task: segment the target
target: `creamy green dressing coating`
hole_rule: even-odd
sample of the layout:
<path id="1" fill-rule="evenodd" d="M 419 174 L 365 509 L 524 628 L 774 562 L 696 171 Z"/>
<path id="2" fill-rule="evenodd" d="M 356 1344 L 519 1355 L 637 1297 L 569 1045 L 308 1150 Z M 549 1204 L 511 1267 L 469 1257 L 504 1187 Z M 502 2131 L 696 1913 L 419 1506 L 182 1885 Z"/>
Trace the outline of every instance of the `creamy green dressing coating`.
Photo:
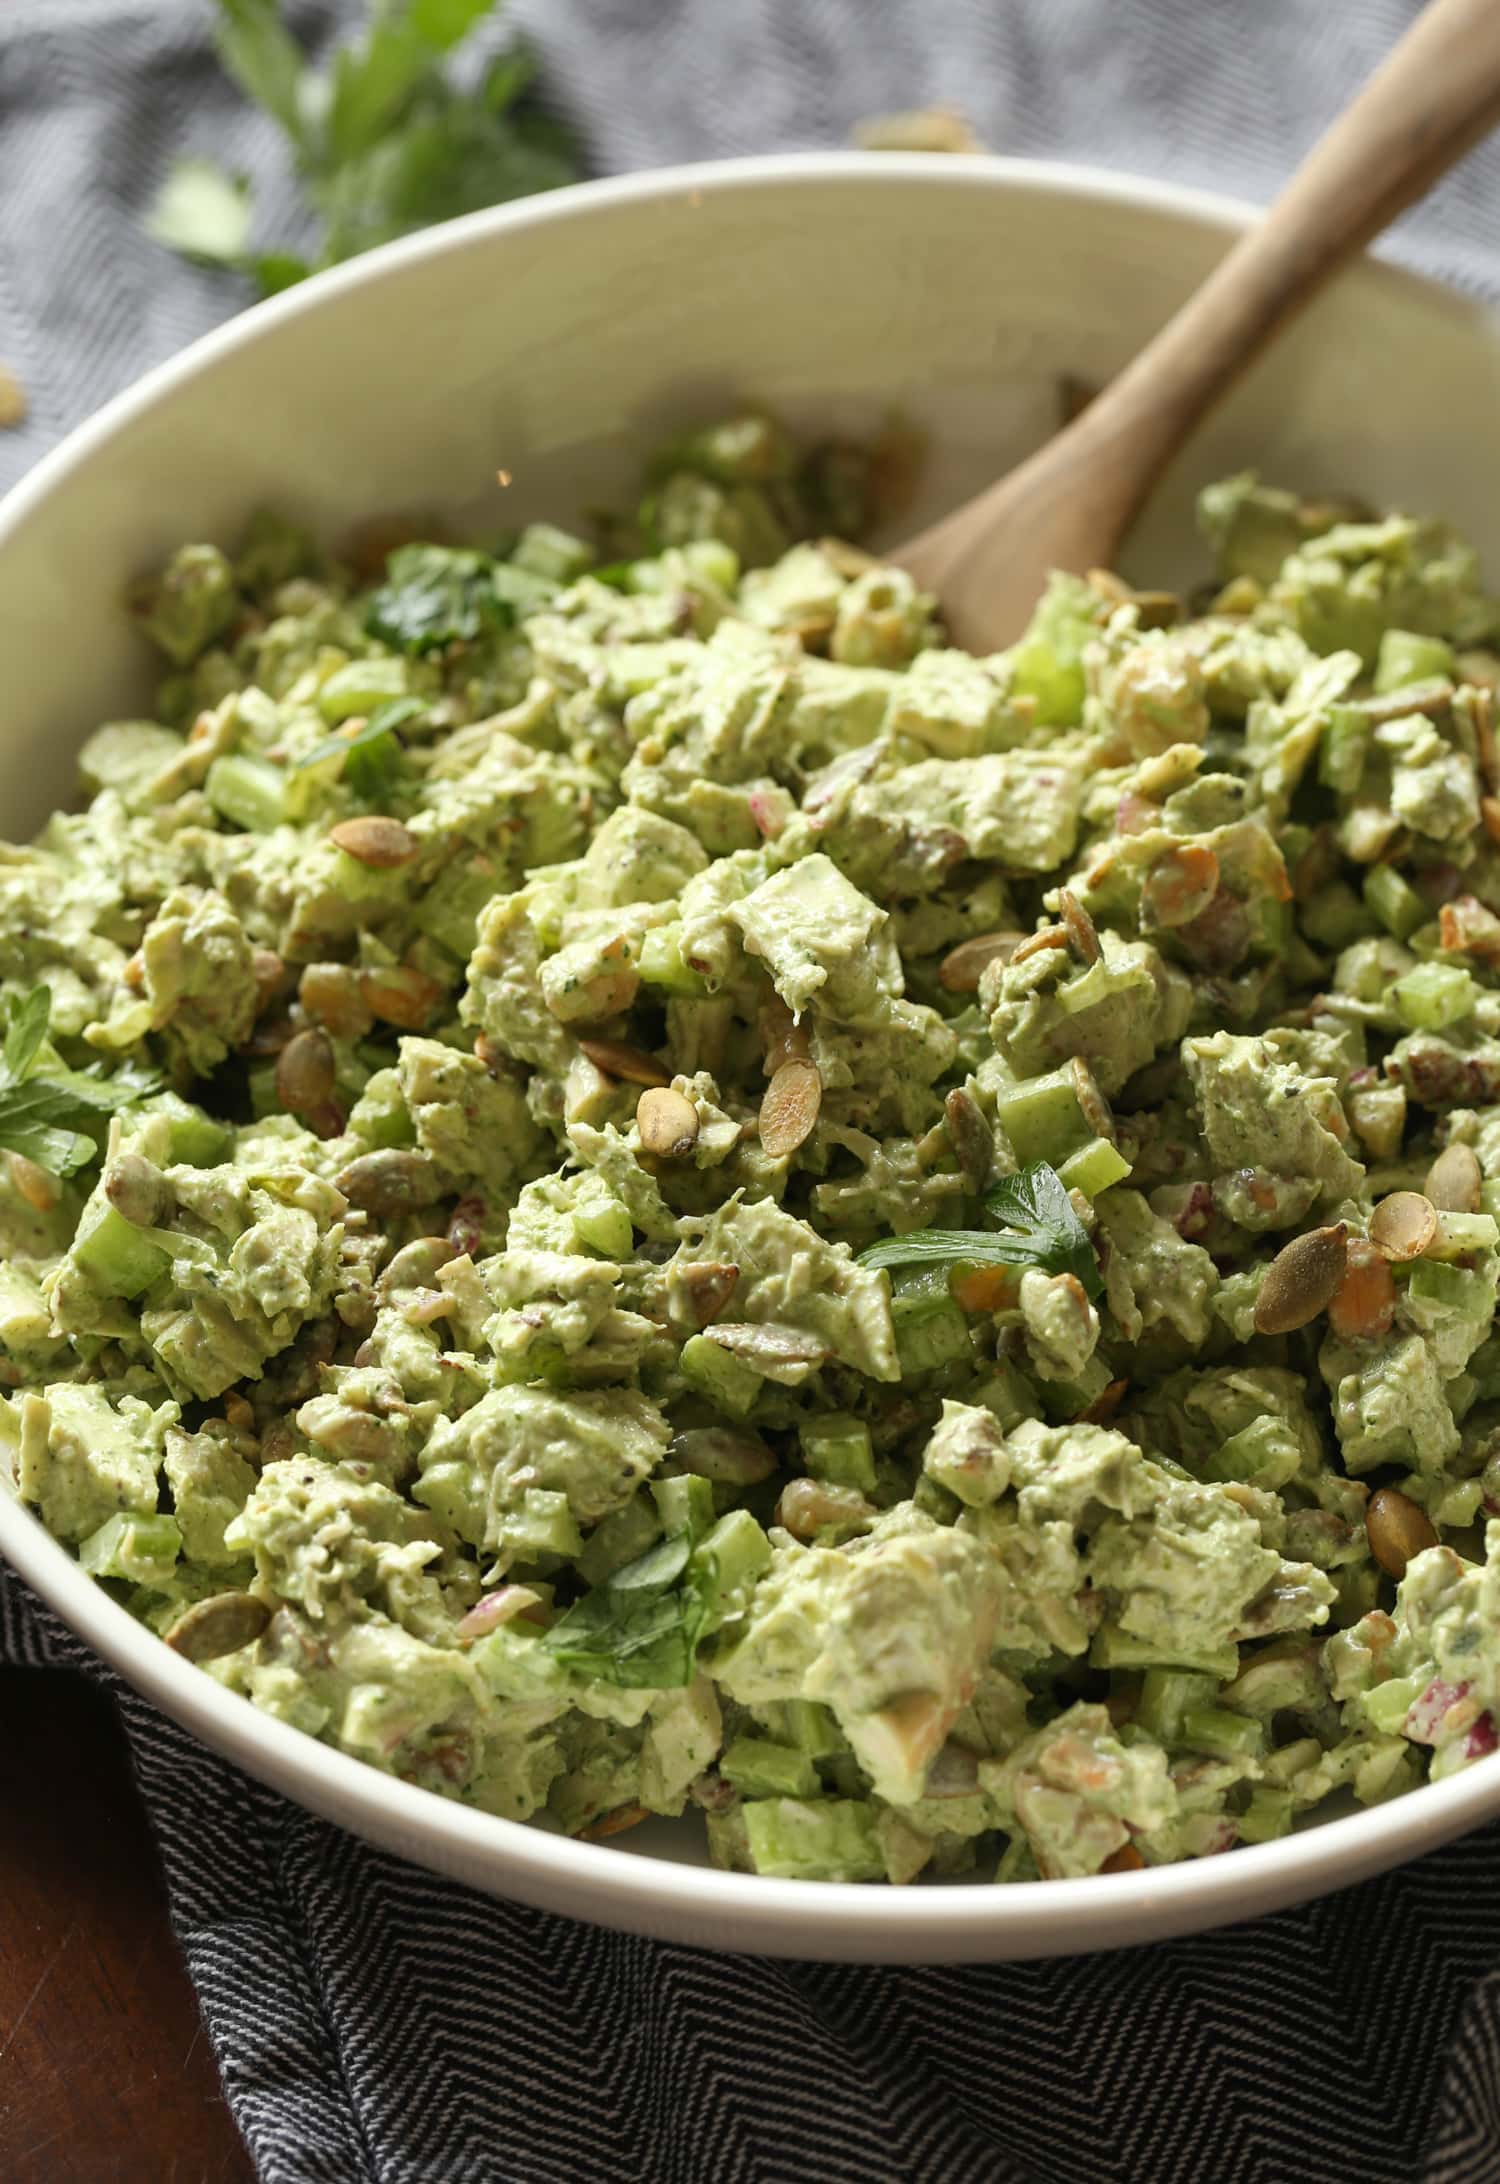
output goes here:
<path id="1" fill-rule="evenodd" d="M 186 546 L 133 603 L 169 670 L 152 719 L 109 722 L 83 748 L 84 805 L 0 856 L 0 970 L 11 1029 L 0 1085 L 0 1451 L 20 1496 L 118 1599 L 234 1693 L 370 1764 L 493 1813 L 593 1835 L 689 1811 L 727 1867 L 828 1880 L 1073 1876 L 1205 1855 L 1280 1835 L 1338 1791 L 1374 1802 L 1487 1755 L 1500 1703 L 1500 1477 L 1500 780 L 1490 722 L 1500 620 L 1467 547 L 1438 523 L 1303 502 L 1242 476 L 1204 494 L 1205 589 L 1192 603 L 1060 575 L 1011 651 L 977 660 L 947 647 L 934 601 L 851 545 L 869 487 L 857 450 L 798 451 L 751 416 L 685 439 L 656 463 L 633 550 L 614 562 L 547 524 L 490 553 L 409 542 L 351 570 L 269 515 L 238 547 Z M 865 1254 L 924 1232 L 998 1232 L 991 1187 L 1060 1175 L 1072 1258 Z M 1344 1238 L 1339 1283 L 1284 1327 L 1276 1255 L 1320 1227 Z M 1409 1247 L 1387 1249 L 1391 1194 L 1421 1191 L 1444 1148 L 1456 1150 Z"/>

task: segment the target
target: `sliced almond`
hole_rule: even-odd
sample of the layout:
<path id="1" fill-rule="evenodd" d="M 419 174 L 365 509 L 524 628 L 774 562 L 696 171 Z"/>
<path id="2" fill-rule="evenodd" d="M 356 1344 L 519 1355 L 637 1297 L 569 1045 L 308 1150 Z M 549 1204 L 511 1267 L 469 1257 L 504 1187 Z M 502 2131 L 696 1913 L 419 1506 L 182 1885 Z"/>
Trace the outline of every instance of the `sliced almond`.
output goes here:
<path id="1" fill-rule="evenodd" d="M 669 1087 L 650 1086 L 641 1093 L 636 1109 L 636 1120 L 643 1151 L 666 1159 L 683 1158 L 692 1151 L 699 1135 L 700 1119 L 697 1108 L 690 1099 Z"/>
<path id="2" fill-rule="evenodd" d="M 1311 1230 L 1291 1240 L 1271 1261 L 1257 1295 L 1253 1318 L 1256 1331 L 1268 1335 L 1290 1332 L 1310 1323 L 1331 1301 L 1344 1277 L 1347 1263 L 1347 1227 L 1342 1223 Z"/>
<path id="3" fill-rule="evenodd" d="M 400 821 L 391 817 L 371 814 L 354 817 L 340 822 L 330 830 L 330 838 L 337 847 L 367 867 L 392 870 L 410 861 L 417 853 L 418 841 Z"/>
<path id="4" fill-rule="evenodd" d="M 773 1159 L 788 1158 L 805 1143 L 817 1123 L 822 1101 L 822 1081 L 816 1066 L 808 1060 L 788 1059 L 775 1071 L 762 1099 L 760 1111 L 760 1137 L 763 1150 Z"/>
<path id="5" fill-rule="evenodd" d="M 1091 964 L 1101 960 L 1102 949 L 1097 930 L 1090 915 L 1071 888 L 1064 887 L 1059 890 L 1058 898 L 1059 914 L 1069 943 L 1085 962 Z"/>
<path id="6" fill-rule="evenodd" d="M 938 969 L 939 983 L 948 991 L 957 993 L 977 991 L 984 972 L 992 962 L 1009 960 L 1025 936 L 1013 931 L 998 930 L 971 936 L 956 944 L 943 958 Z"/>
<path id="7" fill-rule="evenodd" d="M 270 1623 L 271 1611 L 263 1601 L 243 1592 L 226 1592 L 201 1599 L 185 1610 L 163 1633 L 167 1646 L 189 1660 L 202 1663 L 237 1651 L 257 1641 Z"/>
<path id="8" fill-rule="evenodd" d="M 650 1087 L 667 1087 L 670 1083 L 670 1073 L 650 1054 L 625 1042 L 608 1039 L 584 1038 L 578 1042 L 582 1054 L 605 1074 L 617 1079 Z"/>
<path id="9" fill-rule="evenodd" d="M 1368 1226 L 1370 1239 L 1389 1261 L 1403 1263 L 1421 1256 L 1434 1241 L 1438 1230 L 1437 1214 L 1432 1201 L 1420 1192 L 1402 1191 L 1388 1196 L 1372 1212 Z"/>
<path id="10" fill-rule="evenodd" d="M 1453 1141 L 1434 1160 L 1425 1181 L 1424 1195 L 1438 1211 L 1471 1214 L 1480 1211 L 1483 1177 L 1479 1161 L 1472 1147 L 1462 1141 Z"/>

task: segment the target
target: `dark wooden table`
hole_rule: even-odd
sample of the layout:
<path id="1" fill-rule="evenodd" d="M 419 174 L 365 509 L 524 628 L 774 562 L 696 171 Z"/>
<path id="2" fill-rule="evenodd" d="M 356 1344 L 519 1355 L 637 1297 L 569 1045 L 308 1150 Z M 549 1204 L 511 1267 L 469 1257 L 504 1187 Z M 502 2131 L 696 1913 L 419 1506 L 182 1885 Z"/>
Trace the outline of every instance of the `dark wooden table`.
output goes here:
<path id="1" fill-rule="evenodd" d="M 197 2004 L 169 1926 L 163 1880 L 113 1704 L 82 1676 L 0 1667 L 0 2179 L 18 2184 L 253 2184 L 254 2172 L 225 2104 Z"/>

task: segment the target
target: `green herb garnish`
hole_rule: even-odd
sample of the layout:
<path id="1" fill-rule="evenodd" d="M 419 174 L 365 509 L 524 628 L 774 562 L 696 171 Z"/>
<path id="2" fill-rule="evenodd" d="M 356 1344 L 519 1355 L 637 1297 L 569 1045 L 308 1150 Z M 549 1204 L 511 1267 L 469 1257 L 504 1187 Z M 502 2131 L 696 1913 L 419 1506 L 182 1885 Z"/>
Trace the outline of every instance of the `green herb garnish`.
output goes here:
<path id="1" fill-rule="evenodd" d="M 148 226 L 156 239 L 189 258 L 249 275 L 266 295 L 389 239 L 452 217 L 578 179 L 576 152 L 567 132 L 529 102 L 537 67 L 528 47 L 516 41 L 489 61 L 473 89 L 459 88 L 447 74 L 447 61 L 482 20 L 495 12 L 499 0 L 372 0 L 364 31 L 338 50 L 328 70 L 313 69 L 283 21 L 278 0 L 218 0 L 216 38 L 222 62 L 248 96 L 271 115 L 288 139 L 301 185 L 322 230 L 321 246 L 312 258 L 252 244 L 253 207 L 248 183 L 200 157 L 175 165 L 156 201 Z"/>
<path id="2" fill-rule="evenodd" d="M 1049 1273 L 1074 1273 L 1092 1298 L 1103 1288 L 1096 1255 L 1059 1175 L 1047 1162 L 1037 1162 L 998 1183 L 985 1198 L 986 1211 L 1003 1225 L 994 1230 L 972 1231 L 925 1229 L 879 1241 L 858 1254 L 859 1264 L 875 1268 L 968 1263 L 1034 1267 Z"/>
<path id="3" fill-rule="evenodd" d="M 68 1068 L 55 1058 L 43 1063 L 50 1022 L 51 997 L 47 987 L 39 984 L 10 1006 L 0 1062 L 0 1147 L 21 1155 L 58 1177 L 70 1176 L 99 1157 L 99 1145 L 88 1127 L 152 1091 L 158 1081 L 141 1073 L 121 1072 L 111 1079 Z"/>
<path id="4" fill-rule="evenodd" d="M 298 764 L 296 772 L 316 767 L 337 756 L 342 759 L 340 775 L 359 796 L 371 802 L 382 800 L 401 768 L 402 746 L 396 729 L 426 710 L 422 700 L 407 696 L 389 699 L 376 708 L 352 738 L 335 733 L 321 740 Z"/>
<path id="5" fill-rule="evenodd" d="M 385 581 L 372 595 L 365 612 L 368 632 L 396 649 L 415 656 L 457 641 L 472 641 L 486 630 L 507 626 L 514 616 L 495 590 L 493 560 L 477 551 L 414 543 L 394 550 L 387 559 Z"/>
<path id="6" fill-rule="evenodd" d="M 693 1559 L 698 1536 L 686 1528 L 669 1535 L 574 1603 L 546 1634 L 543 1643 L 564 1667 L 619 1687 L 668 1689 L 686 1686 L 695 1674 L 697 1649 L 706 1626 L 713 1595 L 713 1571 Z"/>

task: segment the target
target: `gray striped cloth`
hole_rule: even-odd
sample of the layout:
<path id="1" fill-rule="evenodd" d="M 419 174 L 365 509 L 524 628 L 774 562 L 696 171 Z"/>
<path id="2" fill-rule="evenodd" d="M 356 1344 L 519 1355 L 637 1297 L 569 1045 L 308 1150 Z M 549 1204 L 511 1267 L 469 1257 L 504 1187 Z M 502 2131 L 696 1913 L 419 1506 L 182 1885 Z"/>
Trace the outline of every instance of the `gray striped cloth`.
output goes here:
<path id="1" fill-rule="evenodd" d="M 1500 1827 L 1488 1828 L 1414 1866 L 1298 1911 L 1148 1951 L 1030 1965 L 900 1971 L 717 1958 L 598 1931 L 473 1895 L 362 1845 L 249 1780 L 120 1688 L 140 1782 L 160 1839 L 174 1915 L 234 2112 L 268 2184 L 873 2184 L 1500 2184 Z M 838 145 L 863 113 L 950 100 L 998 150 L 1068 156 L 1263 196 L 1415 12 L 1407 0 L 1015 0 L 574 0 L 514 0 L 510 14 L 541 46 L 550 100 L 578 123 L 596 171 L 764 150 Z M 32 397 L 28 424 L 0 439 L 2 485 L 115 389 L 238 306 L 234 284 L 175 265 L 142 236 L 139 221 L 172 154 L 196 147 L 256 176 L 273 217 L 295 217 L 273 133 L 227 94 L 208 47 L 208 0 L 5 0 L 0 10 L 0 355 Z M 1389 248 L 1477 292 L 1500 295 L 1500 144 L 1491 144 L 1402 225 Z M 0 1657 L 104 1671 L 16 1581 L 0 1580 Z M 311 40 L 326 39 L 348 8 L 310 3 L 291 12 Z"/>

